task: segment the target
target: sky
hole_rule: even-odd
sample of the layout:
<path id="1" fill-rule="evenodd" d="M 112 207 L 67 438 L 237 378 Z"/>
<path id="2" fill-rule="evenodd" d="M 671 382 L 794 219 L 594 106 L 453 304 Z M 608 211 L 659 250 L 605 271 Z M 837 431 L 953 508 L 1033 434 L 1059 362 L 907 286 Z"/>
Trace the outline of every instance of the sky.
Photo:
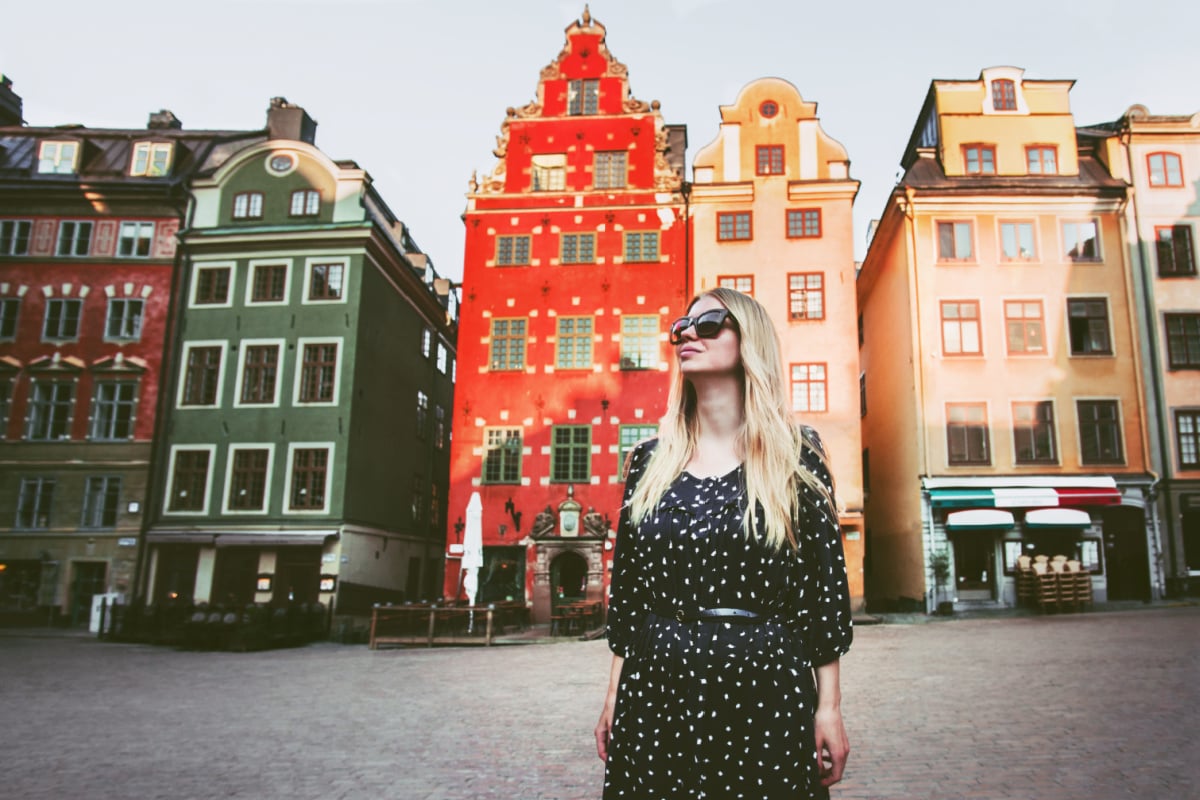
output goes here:
<path id="1" fill-rule="evenodd" d="M 142 128 L 152 110 L 171 109 L 188 129 L 261 129 L 271 97 L 281 96 L 306 109 L 318 122 L 316 144 L 333 159 L 352 159 L 369 172 L 384 199 L 445 277 L 461 277 L 467 183 L 474 169 L 486 175 L 496 163 L 491 153 L 506 108 L 535 100 L 539 71 L 554 59 L 564 44 L 564 29 L 583 12 L 583 3 L 554 0 L 120 0 L 61 0 L 49 6 L 24 0 L 0 0 L 0 71 L 12 80 L 29 124 Z M 660 100 L 665 123 L 688 126 L 688 180 L 693 156 L 717 135 L 720 105 L 732 103 L 743 86 L 759 77 L 779 77 L 794 83 L 806 101 L 816 101 L 824 131 L 848 148 L 852 176 L 862 182 L 855 206 L 855 256 L 863 258 L 869 221 L 878 217 L 900 173 L 899 162 L 932 79 L 975 79 L 984 67 L 1014 64 L 1032 79 L 1073 79 L 1072 108 L 1078 125 L 1114 120 L 1136 102 L 1161 115 L 1200 112 L 1200 60 L 1194 55 L 1200 4 L 1191 0 L 1090 1 L 1016 0 L 988 4 L 964 0 L 816 3 L 800 0 L 595 0 L 589 10 L 607 29 L 608 50 L 628 67 L 632 93 L 641 100 Z"/>

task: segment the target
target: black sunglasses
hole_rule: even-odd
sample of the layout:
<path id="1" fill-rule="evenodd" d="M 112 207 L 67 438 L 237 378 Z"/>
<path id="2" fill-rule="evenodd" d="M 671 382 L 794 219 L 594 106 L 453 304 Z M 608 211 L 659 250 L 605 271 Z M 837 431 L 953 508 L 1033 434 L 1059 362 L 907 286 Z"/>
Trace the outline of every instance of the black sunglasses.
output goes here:
<path id="1" fill-rule="evenodd" d="M 690 327 L 694 327 L 697 338 L 714 338 L 718 336 L 727 318 L 736 327 L 736 320 L 728 309 L 721 308 L 702 312 L 694 317 L 684 316 L 677 319 L 672 323 L 669 329 L 669 340 L 672 345 L 679 345 L 683 340 L 683 333 Z"/>

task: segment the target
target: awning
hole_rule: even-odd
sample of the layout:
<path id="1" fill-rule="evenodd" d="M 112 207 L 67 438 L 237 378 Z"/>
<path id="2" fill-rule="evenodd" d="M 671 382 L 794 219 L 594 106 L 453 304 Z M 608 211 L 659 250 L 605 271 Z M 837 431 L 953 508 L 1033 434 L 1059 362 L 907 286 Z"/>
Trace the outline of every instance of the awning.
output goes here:
<path id="1" fill-rule="evenodd" d="M 1092 522 L 1090 515 L 1085 511 L 1069 508 L 1042 508 L 1029 510 L 1025 515 L 1024 524 L 1026 528 L 1081 528 L 1090 526 Z"/>
<path id="2" fill-rule="evenodd" d="M 1018 488 L 997 488 L 993 490 L 996 507 L 1017 508 L 1022 508 L 1058 505 L 1059 500 L 1055 489 L 1039 487 L 1022 487 Z"/>
<path id="3" fill-rule="evenodd" d="M 1121 492 L 1115 487 L 1109 488 L 1076 488 L 1064 487 L 1056 489 L 1059 506 L 1085 506 L 1120 505 L 1122 500 Z"/>
<path id="4" fill-rule="evenodd" d="M 1075 479 L 1069 482 L 1077 485 L 1058 485 L 1052 480 L 1030 480 L 1028 485 L 1020 485 L 1010 480 L 997 478 L 994 485 L 980 486 L 943 486 L 929 489 L 931 503 L 934 508 L 1019 508 L 1074 507 L 1120 505 L 1122 497 L 1112 478 Z M 925 483 L 934 483 L 934 478 Z"/>
<path id="5" fill-rule="evenodd" d="M 195 544 L 214 545 L 218 547 L 239 546 L 266 546 L 321 545 L 329 538 L 338 534 L 338 529 L 313 529 L 269 530 L 260 531 L 240 529 L 228 530 L 159 529 L 147 532 L 147 542 L 155 544 Z"/>
<path id="6" fill-rule="evenodd" d="M 934 507 L 951 508 L 994 507 L 994 497 L 991 489 L 945 489 L 931 491 L 931 501 Z"/>
<path id="7" fill-rule="evenodd" d="M 947 529 L 953 531 L 984 529 L 1012 529 L 1014 525 L 1014 517 L 1012 513 L 1004 510 L 989 508 L 954 511 L 947 516 L 946 523 Z"/>

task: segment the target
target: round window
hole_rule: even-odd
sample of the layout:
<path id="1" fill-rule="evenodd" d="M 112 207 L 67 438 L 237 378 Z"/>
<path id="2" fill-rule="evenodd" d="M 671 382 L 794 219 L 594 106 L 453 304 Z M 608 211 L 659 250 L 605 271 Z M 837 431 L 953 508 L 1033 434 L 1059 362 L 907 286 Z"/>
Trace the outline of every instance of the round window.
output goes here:
<path id="1" fill-rule="evenodd" d="M 770 100 L 766 100 L 760 106 L 760 113 L 763 118 L 772 118 L 778 114 L 778 106 L 776 102 Z"/>
<path id="2" fill-rule="evenodd" d="M 271 156 L 268 161 L 268 167 L 270 171 L 279 174 L 283 174 L 292 170 L 296 164 L 294 155 L 284 153 L 278 153 Z"/>

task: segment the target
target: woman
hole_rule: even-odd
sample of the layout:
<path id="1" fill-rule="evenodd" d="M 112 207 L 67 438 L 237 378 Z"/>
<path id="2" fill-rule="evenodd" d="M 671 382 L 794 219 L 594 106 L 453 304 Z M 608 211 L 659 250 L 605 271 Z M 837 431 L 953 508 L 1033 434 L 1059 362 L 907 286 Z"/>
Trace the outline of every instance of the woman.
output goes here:
<path id="1" fill-rule="evenodd" d="M 848 586 L 829 474 L 816 433 L 793 425 L 785 391 L 778 340 L 765 309 L 746 295 L 720 287 L 697 297 L 669 330 L 679 364 L 657 440 L 641 443 L 631 454 L 615 554 L 607 634 L 613 657 L 608 690 L 595 734 L 600 758 L 606 760 L 604 798 L 791 800 L 828 797 L 827 787 L 840 780 L 849 749 L 840 709 L 839 658 L 851 644 Z"/>

